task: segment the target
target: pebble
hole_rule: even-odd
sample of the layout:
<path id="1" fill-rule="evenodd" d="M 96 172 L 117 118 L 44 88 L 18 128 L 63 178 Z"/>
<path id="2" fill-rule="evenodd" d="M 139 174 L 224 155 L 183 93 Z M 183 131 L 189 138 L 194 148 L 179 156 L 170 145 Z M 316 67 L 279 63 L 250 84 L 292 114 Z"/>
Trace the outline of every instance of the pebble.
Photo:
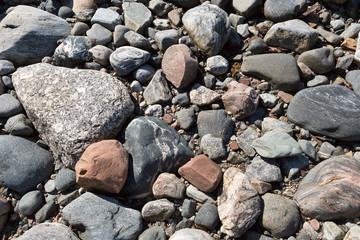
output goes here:
<path id="1" fill-rule="evenodd" d="M 155 104 L 150 106 L 146 109 L 145 114 L 146 116 L 161 117 L 165 114 L 164 113 L 162 106 L 159 104 Z M 141 88 L 140 84 L 139 85 Z"/>
<path id="2" fill-rule="evenodd" d="M 24 196 L 23 195 L 19 202 L 19 210 L 22 214 L 26 216 L 30 216 L 34 214 L 36 211 L 40 209 L 43 202 L 43 196 L 41 192 L 37 190 L 33 191 L 27 192 Z"/>
<path id="3" fill-rule="evenodd" d="M 273 107 L 277 104 L 278 100 L 278 98 L 277 97 L 273 95 L 268 93 L 263 93 L 265 94 L 260 94 L 261 103 L 264 107 L 268 107 L 272 108 Z"/>
<path id="4" fill-rule="evenodd" d="M 86 33 L 90 28 L 86 23 L 80 22 L 76 22 L 72 29 L 71 30 L 70 35 L 77 36 L 85 35 Z"/>
<path id="5" fill-rule="evenodd" d="M 317 48 L 319 49 L 314 49 L 307 51 L 303 53 L 299 56 L 298 61 L 303 63 L 308 66 L 311 70 L 318 74 L 324 74 L 330 72 L 335 66 L 335 61 L 332 50 L 328 48 Z"/>
<path id="6" fill-rule="evenodd" d="M 91 23 L 92 25 L 97 24 L 99 24 L 110 30 L 110 31 L 114 31 L 115 27 L 116 26 L 123 23 L 122 22 L 121 17 L 117 12 L 110 9 L 102 8 L 98 8 L 95 13 L 91 19 Z"/>
<path id="7" fill-rule="evenodd" d="M 14 67 L 13 63 L 7 60 L 0 60 L 0 76 L 3 75 L 5 75 L 11 73 L 15 71 L 15 67 Z"/>
<path id="8" fill-rule="evenodd" d="M 117 25 L 114 30 L 113 35 L 113 42 L 115 46 L 115 47 L 119 47 L 123 46 L 127 44 L 127 42 L 125 38 L 125 33 L 127 33 L 129 31 L 134 31 L 130 27 L 122 25 Z"/>
<path id="9" fill-rule="evenodd" d="M 196 212 L 196 202 L 192 200 L 186 199 L 184 199 L 182 206 L 182 208 L 181 215 L 186 218 L 191 218 Z"/>
<path id="10" fill-rule="evenodd" d="M 160 17 L 168 13 L 172 8 L 172 6 L 168 3 L 165 2 L 161 0 L 151 0 L 149 3 L 149 9 L 153 11 L 156 16 Z"/>
<path id="11" fill-rule="evenodd" d="M 264 159 L 260 157 L 255 157 L 247 167 L 245 173 L 249 180 L 251 181 L 251 180 L 255 179 L 266 182 L 278 182 L 282 181 L 282 176 L 281 172 L 280 167 L 277 161 L 273 159 Z"/>
<path id="12" fill-rule="evenodd" d="M 318 156 L 322 159 L 326 159 L 330 158 L 332 154 L 335 150 L 335 146 L 334 146 L 328 142 L 323 142 L 319 149 L 317 155 L 318 153 Z"/>
<path id="13" fill-rule="evenodd" d="M 217 56 L 214 56 L 207 58 L 206 65 L 206 69 L 212 74 L 216 75 L 216 76 L 225 74 L 227 71 L 229 67 L 229 63 L 224 57 L 220 55 L 215 55 Z"/>
<path id="14" fill-rule="evenodd" d="M 193 108 L 190 108 L 186 109 L 181 109 L 180 111 L 176 112 L 176 117 L 179 124 L 181 128 L 186 130 L 191 128 L 196 122 L 196 116 Z"/>
<path id="15" fill-rule="evenodd" d="M 89 52 L 91 46 L 91 42 L 89 38 L 84 36 L 68 36 L 55 50 L 54 56 L 55 60 L 59 65 L 67 67 L 74 67 L 75 65 L 79 65 L 83 64 L 91 59 Z"/>
<path id="16" fill-rule="evenodd" d="M 347 29 L 340 34 L 340 35 L 343 39 L 350 38 L 356 38 L 356 37 L 360 31 L 360 24 L 358 23 L 352 23 Z"/>
<path id="17" fill-rule="evenodd" d="M 109 60 L 110 56 L 113 52 L 114 51 L 109 48 L 101 45 L 97 45 L 88 50 L 90 54 L 91 52 L 92 59 L 96 62 L 100 63 L 101 65 L 106 66 L 109 64 Z"/>
<path id="18" fill-rule="evenodd" d="M 197 201 L 197 202 L 204 203 L 211 203 L 215 201 L 212 197 L 205 193 L 201 191 L 192 185 L 189 185 L 186 189 L 186 195 L 191 198 Z"/>
<path id="19" fill-rule="evenodd" d="M 226 157 L 226 149 L 221 138 L 215 137 L 214 137 L 210 134 L 206 134 L 201 138 L 200 147 L 209 158 L 213 160 L 222 159 Z"/>
<path id="20" fill-rule="evenodd" d="M 199 84 L 195 84 L 193 88 L 191 90 L 189 94 L 191 103 L 192 103 L 198 106 L 205 106 L 213 103 L 220 99 L 221 95 L 214 91 Z"/>
<path id="21" fill-rule="evenodd" d="M 73 231 L 68 227 L 63 224 L 59 223 L 41 223 L 41 224 L 34 226 L 19 237 L 17 239 L 21 240 L 34 239 L 44 238 L 45 236 L 50 239 L 62 239 L 75 240 L 79 240 L 79 239 Z"/>
<path id="22" fill-rule="evenodd" d="M 248 18 L 253 16 L 259 12 L 262 4 L 262 1 L 260 0 L 247 0 L 243 1 L 239 0 L 236 0 L 232 2 L 232 4 L 233 8 L 241 15 Z"/>
<path id="23" fill-rule="evenodd" d="M 154 183 L 152 187 L 152 192 L 155 197 L 159 199 L 162 198 L 169 198 L 182 199 L 184 195 L 185 189 L 185 184 L 178 178 L 177 178 L 175 174 L 167 173 L 161 173 L 157 178 Z"/>
<path id="24" fill-rule="evenodd" d="M 4 197 L 0 197 L 0 231 L 2 231 L 8 220 L 8 216 L 11 209 L 10 205 Z"/>
<path id="25" fill-rule="evenodd" d="M 299 138 L 298 142 L 304 154 L 310 158 L 310 159 L 314 161 L 318 161 L 318 159 L 317 152 L 315 148 L 312 144 L 311 141 L 300 139 Z"/>
<path id="26" fill-rule="evenodd" d="M 307 82 L 307 87 L 314 87 L 322 85 L 325 85 L 329 84 L 329 81 L 327 77 L 323 75 L 318 75 L 314 77 L 315 78 Z"/>
<path id="27" fill-rule="evenodd" d="M 354 58 L 354 55 L 348 55 L 341 58 L 338 58 L 335 68 L 335 71 L 340 72 L 345 72 L 350 67 L 353 62 Z"/>
<path id="28" fill-rule="evenodd" d="M 324 221 L 322 228 L 322 232 L 323 236 L 322 239 L 327 240 L 340 240 L 344 239 L 345 233 L 336 223 L 330 221 L 326 221 L 325 223 Z"/>
<path id="29" fill-rule="evenodd" d="M 168 239 L 171 240 L 199 240 L 197 239 L 206 240 L 214 240 L 208 233 L 202 230 L 198 229 L 185 228 L 177 231 Z"/>
<path id="30" fill-rule="evenodd" d="M 61 169 L 57 174 L 55 180 L 55 184 L 56 190 L 58 190 L 60 192 L 66 190 L 70 187 L 76 183 L 76 175 L 75 171 L 69 169 L 63 168 L 65 169 Z"/>
<path id="31" fill-rule="evenodd" d="M 352 70 L 347 73 L 345 78 L 347 83 L 349 83 L 352 88 L 357 95 L 360 95 L 360 71 Z"/>
<path id="32" fill-rule="evenodd" d="M 172 98 L 172 94 L 169 87 L 166 79 L 162 71 L 160 69 L 155 72 L 150 82 L 144 91 L 143 95 L 147 103 L 150 105 L 158 103 L 164 103 L 170 101 Z"/>
<path id="33" fill-rule="evenodd" d="M 326 41 L 333 45 L 337 45 L 342 41 L 342 37 L 332 32 L 324 30 L 322 27 L 319 27 L 315 29 L 321 36 L 325 38 Z"/>
<path id="34" fill-rule="evenodd" d="M 147 27 L 149 27 L 153 20 L 153 17 L 151 12 L 143 3 L 137 2 L 125 2 L 122 6 L 124 14 L 125 24 L 125 26 L 132 28 L 135 32 L 142 34 Z"/>
<path id="35" fill-rule="evenodd" d="M 145 64 L 141 66 L 140 67 L 133 71 L 133 76 L 137 81 L 141 83 L 146 83 L 144 82 L 150 81 L 155 73 L 155 72 L 154 68 L 147 64 Z"/>
<path id="36" fill-rule="evenodd" d="M 95 23 L 96 24 L 93 24 L 91 28 L 86 32 L 86 36 L 88 37 L 91 42 L 93 46 L 96 45 L 107 45 L 112 39 L 112 35 L 111 31 L 99 24 Z"/>
<path id="37" fill-rule="evenodd" d="M 339 19 L 335 20 L 330 21 L 330 24 L 334 31 L 341 29 L 342 29 L 346 26 L 345 25 L 344 21 L 343 21 Z"/>
<path id="38" fill-rule="evenodd" d="M 236 140 L 239 146 L 244 152 L 247 156 L 254 157 L 256 153 L 254 148 L 251 146 L 254 141 L 259 138 L 259 134 L 255 130 L 251 128 L 247 128 L 244 132 L 239 135 Z"/>
<path id="39" fill-rule="evenodd" d="M 268 50 L 268 46 L 266 42 L 262 39 L 252 39 L 250 43 L 248 49 L 250 51 L 254 54 L 261 54 Z"/>
<path id="40" fill-rule="evenodd" d="M 10 94 L 5 93 L 5 94 L 0 95 L 0 102 L 2 103 L 0 106 L 0 117 L 4 118 L 13 116 L 19 113 L 23 110 L 21 103 L 14 97 Z"/>
<path id="41" fill-rule="evenodd" d="M 351 227 L 349 231 L 346 234 L 344 238 L 344 240 L 358 240 L 360 239 L 359 235 L 360 237 L 360 227 L 358 226 L 355 226 Z"/>
<path id="42" fill-rule="evenodd" d="M 197 214 L 196 215 L 194 222 L 196 225 L 204 227 L 210 230 L 214 229 L 217 225 L 219 222 L 218 211 L 216 206 L 212 204 L 208 203 L 205 203 L 199 210 Z"/>
<path id="43" fill-rule="evenodd" d="M 142 209 L 141 213 L 144 220 L 148 222 L 164 221 L 169 218 L 171 217 L 171 216 L 175 211 L 175 206 L 173 203 L 166 199 L 160 199 L 158 200 L 150 201 L 145 204 Z"/>
<path id="44" fill-rule="evenodd" d="M 302 155 L 297 155 L 299 156 L 291 157 L 281 158 L 281 169 L 286 178 L 286 180 L 290 180 L 294 178 L 295 178 L 296 174 L 297 174 L 303 169 L 308 166 L 311 162 L 306 157 Z"/>
<path id="45" fill-rule="evenodd" d="M 293 131 L 292 127 L 288 124 L 284 122 L 274 118 L 269 117 L 265 117 L 262 122 L 261 125 L 262 132 L 266 133 L 275 130 L 285 132 L 291 136 L 293 135 Z"/>
<path id="46" fill-rule="evenodd" d="M 250 35 L 249 29 L 249 25 L 247 23 L 245 24 L 241 24 L 237 25 L 236 30 L 239 35 L 244 39 L 248 38 Z"/>
<path id="47" fill-rule="evenodd" d="M 58 209 L 58 205 L 55 202 L 55 200 L 50 200 L 52 201 L 49 201 L 40 209 L 36 212 L 35 217 L 35 221 L 39 223 L 41 223 L 48 219 L 49 219 L 54 212 Z"/>
<path id="48" fill-rule="evenodd" d="M 276 0 L 269 0 L 265 2 L 264 7 L 264 16 L 274 22 L 281 22 L 292 19 L 297 15 L 298 15 L 300 8 L 300 1 L 294 0 L 289 0 L 291 1 L 285 0 L 278 1 Z"/>
<path id="49" fill-rule="evenodd" d="M 129 45 L 134 47 L 146 50 L 150 50 L 151 48 L 151 44 L 149 40 L 140 34 L 133 31 L 127 31 L 124 35 L 125 40 L 129 43 Z"/>
<path id="50" fill-rule="evenodd" d="M 19 136 L 30 136 L 34 133 L 33 128 L 31 122 L 24 114 L 20 113 L 21 114 L 18 114 L 9 118 L 4 126 L 5 131 L 10 134 L 12 135 Z"/>
<path id="51" fill-rule="evenodd" d="M 166 235 L 164 230 L 162 227 L 154 226 L 156 227 L 151 227 L 147 229 L 139 235 L 138 240 L 150 240 L 148 239 L 157 240 L 166 240 Z"/>

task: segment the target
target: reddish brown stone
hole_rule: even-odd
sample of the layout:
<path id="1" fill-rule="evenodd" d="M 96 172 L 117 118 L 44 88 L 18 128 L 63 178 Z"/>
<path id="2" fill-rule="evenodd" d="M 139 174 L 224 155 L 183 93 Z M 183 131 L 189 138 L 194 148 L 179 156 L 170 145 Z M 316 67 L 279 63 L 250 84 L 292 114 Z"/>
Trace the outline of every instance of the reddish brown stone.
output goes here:
<path id="1" fill-rule="evenodd" d="M 293 98 L 293 95 L 287 93 L 283 91 L 279 91 L 277 95 L 282 101 L 286 103 L 290 103 Z"/>
<path id="2" fill-rule="evenodd" d="M 169 173 L 161 173 L 157 178 L 152 187 L 152 192 L 155 197 L 159 199 L 162 198 L 169 198 L 182 199 L 185 191 L 185 185 L 175 174 Z"/>
<path id="3" fill-rule="evenodd" d="M 240 83 L 246 85 L 246 86 L 250 86 L 251 82 L 249 78 L 241 78 L 240 81 Z"/>
<path id="4" fill-rule="evenodd" d="M 257 190 L 260 195 L 264 194 L 272 189 L 272 185 L 269 183 L 255 179 L 251 180 L 251 185 Z"/>
<path id="5" fill-rule="evenodd" d="M 172 122 L 173 124 L 173 119 L 171 115 L 169 114 L 165 114 L 163 117 L 163 119 L 166 123 L 170 125 Z"/>
<path id="6" fill-rule="evenodd" d="M 342 48 L 353 51 L 356 51 L 357 45 L 357 41 L 354 39 L 350 38 L 346 38 L 342 43 L 341 46 Z"/>
<path id="7" fill-rule="evenodd" d="M 170 46 L 165 52 L 162 61 L 162 69 L 165 76 L 167 80 L 171 82 L 175 87 L 180 88 L 185 88 L 195 80 L 197 74 L 198 62 L 196 56 L 194 56 L 190 49 L 186 45 L 182 44 L 178 44 Z"/>
<path id="8" fill-rule="evenodd" d="M 320 223 L 317 221 L 319 220 L 313 219 L 310 221 L 310 226 L 316 231 L 318 231 L 320 228 Z"/>
<path id="9" fill-rule="evenodd" d="M 127 150 L 123 147 L 121 143 L 116 140 L 104 140 L 99 142 L 91 144 L 82 155 L 75 167 L 76 175 L 76 182 L 82 187 L 91 191 L 97 191 L 113 193 L 119 193 L 126 181 L 128 169 L 128 160 L 129 156 Z"/>
<path id="10" fill-rule="evenodd" d="M 209 158 L 205 155 L 199 155 L 191 159 L 191 160 L 180 168 L 179 167 L 178 173 L 182 176 L 197 188 L 202 191 L 207 192 L 211 192 L 215 190 L 219 183 L 222 177 L 222 172 L 219 166 L 215 163 Z"/>
<path id="11" fill-rule="evenodd" d="M 259 94 L 252 88 L 240 83 L 234 81 L 227 84 L 228 90 L 222 97 L 222 100 L 224 104 L 225 109 L 233 114 L 235 118 L 240 119 L 246 118 L 255 112 L 259 102 Z"/>
<path id="12" fill-rule="evenodd" d="M 239 146 L 236 141 L 234 141 L 229 144 L 230 148 L 234 151 L 239 150 Z"/>

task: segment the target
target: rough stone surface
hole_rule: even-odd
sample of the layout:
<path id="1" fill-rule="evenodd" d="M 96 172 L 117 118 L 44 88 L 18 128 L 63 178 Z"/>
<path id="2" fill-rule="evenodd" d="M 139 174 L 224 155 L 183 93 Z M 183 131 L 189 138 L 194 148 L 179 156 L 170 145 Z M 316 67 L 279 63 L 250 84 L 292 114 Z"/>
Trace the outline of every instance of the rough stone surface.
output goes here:
<path id="1" fill-rule="evenodd" d="M 261 126 L 262 132 L 266 133 L 274 130 L 282 131 L 292 136 L 293 132 L 293 130 L 290 125 L 284 122 L 274 118 L 269 117 L 265 117 L 262 122 Z"/>
<path id="2" fill-rule="evenodd" d="M 230 33 L 231 26 L 230 21 L 226 12 L 217 6 L 210 4 L 205 4 L 193 8 L 187 11 L 183 16 L 182 21 L 186 30 L 188 31 L 189 35 L 193 41 L 201 51 L 201 52 L 207 56 L 213 56 L 219 53 L 222 48 L 228 40 Z"/>
<path id="3" fill-rule="evenodd" d="M 137 2 L 124 2 L 124 4 L 122 4 L 123 12 L 124 10 L 125 25 L 132 28 L 132 29 L 138 33 L 142 34 L 145 29 L 152 23 L 153 17 L 151 12 L 144 4 Z"/>
<path id="4" fill-rule="evenodd" d="M 167 173 L 161 173 L 157 178 L 152 187 L 152 192 L 155 197 L 159 199 L 160 198 L 169 198 L 182 199 L 185 191 L 185 184 L 178 178 L 177 178 L 175 174 Z"/>
<path id="5" fill-rule="evenodd" d="M 202 230 L 198 229 L 185 228 L 177 231 L 171 236 L 169 240 L 214 240 L 208 233 Z"/>
<path id="6" fill-rule="evenodd" d="M 125 195 L 135 198 L 141 198 L 150 194 L 151 192 L 152 185 L 158 175 L 163 172 L 174 172 L 182 165 L 192 158 L 193 154 L 184 138 L 181 136 L 172 128 L 163 121 L 153 117 L 140 117 L 135 119 L 129 124 L 125 130 L 125 139 L 126 141 L 124 145 L 131 157 L 129 163 L 129 168 L 127 180 L 121 192 Z"/>
<path id="7" fill-rule="evenodd" d="M 147 103 L 150 105 L 158 103 L 162 103 L 170 101 L 172 97 L 172 94 L 165 77 L 164 76 L 162 72 L 163 71 L 159 69 L 154 74 L 152 79 L 146 88 L 143 94 L 144 97 Z"/>
<path id="8" fill-rule="evenodd" d="M 191 91 L 190 92 L 189 97 L 190 95 L 190 101 L 194 104 L 200 106 L 205 106 L 213 103 L 219 99 L 220 99 L 221 96 L 217 92 L 199 84 L 195 84 Z"/>
<path id="9" fill-rule="evenodd" d="M 245 174 L 242 173 L 240 169 L 232 167 L 224 172 L 223 185 L 223 192 L 218 198 L 218 207 L 219 217 L 222 223 L 222 231 L 229 235 L 229 236 L 238 237 L 242 236 L 245 232 L 253 226 L 261 212 L 261 200 L 256 190 L 250 183 Z"/>
<path id="10" fill-rule="evenodd" d="M 256 153 L 254 149 L 251 145 L 255 140 L 259 138 L 259 133 L 255 131 L 255 130 L 251 128 L 247 128 L 246 130 L 237 137 L 236 141 L 241 149 L 243 150 L 245 154 L 251 157 L 254 157 Z"/>
<path id="11" fill-rule="evenodd" d="M 75 167 L 76 173 L 76 181 L 78 185 L 90 191 L 102 191 L 110 193 L 119 193 L 125 183 L 127 175 L 128 169 L 129 154 L 122 144 L 116 140 L 104 140 L 99 142 L 94 143 L 87 147 L 83 154 L 81 156 Z"/>
<path id="12" fill-rule="evenodd" d="M 360 110 L 360 99 L 358 95 L 344 86 L 334 85 L 326 85 L 305 89 L 297 93 L 289 105 L 287 114 L 290 121 L 318 135 L 323 135 L 345 141 L 360 141 L 360 126 L 358 121 Z"/>
<path id="13" fill-rule="evenodd" d="M 262 54 L 258 55 L 245 57 L 243 63 L 241 67 L 241 71 L 246 74 L 254 75 L 267 81 L 271 84 L 273 88 L 285 91 L 290 91 L 297 90 L 301 85 L 300 78 L 295 58 L 287 54 Z"/>
<path id="14" fill-rule="evenodd" d="M 17 66 L 27 65 L 33 63 L 40 62 L 43 57 L 52 55 L 57 45 L 57 41 L 62 38 L 69 35 L 71 27 L 65 20 L 47 12 L 30 6 L 17 6 L 1 21 L 0 32 L 0 59 L 8 60 Z"/>
<path id="15" fill-rule="evenodd" d="M 209 158 L 214 160 L 221 159 L 225 157 L 226 157 L 226 149 L 221 138 L 215 137 L 214 137 L 210 134 L 206 134 L 201 138 L 200 147 L 204 152 L 206 154 L 210 157 Z"/>
<path id="16" fill-rule="evenodd" d="M 91 24 L 95 24 L 96 23 L 101 25 L 112 31 L 114 30 L 115 26 L 121 24 L 122 22 L 121 17 L 117 12 L 110 9 L 102 8 L 98 8 L 95 13 L 91 19 Z"/>
<path id="17" fill-rule="evenodd" d="M 217 56 L 214 56 L 207 58 L 206 65 L 206 69 L 211 73 L 215 75 L 221 75 L 226 73 L 229 67 L 229 63 L 227 59 L 220 55 L 215 55 Z"/>
<path id="18" fill-rule="evenodd" d="M 5 186 L 22 194 L 28 193 L 27 192 L 36 188 L 37 184 L 41 183 L 50 176 L 53 171 L 53 159 L 49 151 L 44 150 L 32 142 L 23 138 L 5 135 L 0 137 L 0 163 L 1 167 L 0 178 L 1 186 Z"/>
<path id="19" fill-rule="evenodd" d="M 132 114 L 134 107 L 133 103 L 126 88 L 121 82 L 107 74 L 97 71 L 62 68 L 43 63 L 41 63 L 18 69 L 13 75 L 13 81 L 17 94 L 25 109 L 29 118 L 33 123 L 37 131 L 41 134 L 42 138 L 48 145 L 54 154 L 55 158 L 60 159 L 65 165 L 73 167 L 86 147 L 92 143 L 111 137 L 116 136 L 127 119 Z"/>
<path id="20" fill-rule="evenodd" d="M 300 9 L 300 5 L 299 1 L 295 0 L 267 0 L 264 5 L 264 16 L 274 22 L 281 22 L 292 19 L 299 13 Z"/>
<path id="21" fill-rule="evenodd" d="M 282 176 L 281 171 L 279 165 L 276 160 L 272 159 L 263 159 L 260 157 L 255 157 L 251 162 L 251 164 L 247 166 L 246 171 L 245 173 L 249 180 L 257 179 L 266 182 L 279 182 L 282 180 Z"/>
<path id="22" fill-rule="evenodd" d="M 333 51 L 329 48 L 317 48 L 319 49 L 314 49 L 307 51 L 303 53 L 299 56 L 298 61 L 303 63 L 308 66 L 311 70 L 318 74 L 324 74 L 330 72 L 335 66 L 335 59 L 333 53 Z"/>
<path id="23" fill-rule="evenodd" d="M 166 199 L 160 199 L 158 200 L 150 201 L 146 203 L 143 207 L 141 212 L 143 217 L 145 221 L 149 222 L 164 221 L 169 218 L 171 217 L 171 216 L 175 211 L 175 204 Z"/>
<path id="24" fill-rule="evenodd" d="M 347 73 L 345 78 L 347 83 L 349 83 L 352 88 L 357 95 L 360 95 L 360 71 L 352 70 Z"/>
<path id="25" fill-rule="evenodd" d="M 360 217 L 360 189 L 359 182 L 355 179 L 359 178 L 360 163 L 357 159 L 349 156 L 336 156 L 322 162 L 312 168 L 301 182 L 298 189 L 295 194 L 294 199 L 298 204 L 303 215 L 307 217 L 315 218 L 319 220 L 333 220 Z"/>
<path id="26" fill-rule="evenodd" d="M 66 206 L 63 210 L 63 218 L 71 224 L 75 228 L 79 230 L 79 235 L 81 239 L 118 239 L 131 240 L 137 237 L 140 233 L 143 226 L 141 214 L 139 211 L 120 205 L 116 199 L 87 192 L 76 199 Z"/>
<path id="27" fill-rule="evenodd" d="M 57 63 L 62 66 L 69 67 L 73 67 L 76 65 L 83 64 L 91 59 L 90 54 L 89 56 L 89 51 L 91 47 L 91 43 L 89 38 L 84 36 L 68 36 L 56 49 L 54 55 L 54 57 Z"/>
<path id="28" fill-rule="evenodd" d="M 138 240 L 166 240 L 166 236 L 165 232 L 163 228 L 159 226 L 154 226 L 156 227 L 151 227 L 147 229 L 140 235 L 139 234 Z"/>
<path id="29" fill-rule="evenodd" d="M 50 239 L 55 240 L 61 240 L 65 239 L 70 240 L 79 240 L 79 239 L 72 230 L 68 227 L 62 224 L 58 223 L 43 223 L 33 227 L 24 233 L 24 234 L 17 238 L 19 240 L 28 240 L 33 239 L 46 240 Z"/>
<path id="30" fill-rule="evenodd" d="M 217 225 L 219 222 L 219 220 L 217 208 L 215 205 L 209 203 L 205 203 L 200 209 L 197 214 L 195 218 L 194 223 L 199 226 L 202 226 L 210 230 L 214 229 Z"/>

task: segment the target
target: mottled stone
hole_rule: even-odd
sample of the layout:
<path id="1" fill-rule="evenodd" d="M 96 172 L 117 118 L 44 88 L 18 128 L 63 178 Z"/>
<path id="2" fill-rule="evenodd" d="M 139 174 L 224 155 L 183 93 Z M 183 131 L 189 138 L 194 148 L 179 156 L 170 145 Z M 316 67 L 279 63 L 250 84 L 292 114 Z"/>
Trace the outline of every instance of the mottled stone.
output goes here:
<path id="1" fill-rule="evenodd" d="M 269 132 L 275 130 L 282 131 L 292 136 L 293 132 L 293 130 L 290 125 L 284 122 L 274 118 L 269 117 L 265 117 L 262 122 L 261 124 L 261 128 L 263 133 Z"/>
<path id="2" fill-rule="evenodd" d="M 266 182 L 278 182 L 282 181 L 282 176 L 279 164 L 277 162 L 275 159 L 263 159 L 260 157 L 255 157 L 251 162 L 251 164 L 247 166 L 245 173 L 249 180 L 257 179 Z"/>
<path id="3" fill-rule="evenodd" d="M 165 77 L 164 76 L 161 69 L 160 69 L 155 72 L 155 73 L 152 78 L 152 79 L 146 88 L 143 94 L 144 97 L 147 103 L 151 105 L 151 104 L 162 103 L 170 101 L 172 97 L 172 94 Z"/>
<path id="4" fill-rule="evenodd" d="M 7 60 L 0 60 L 0 76 L 3 75 L 4 75 L 14 72 L 16 70 L 12 62 L 11 62 Z"/>
<path id="5" fill-rule="evenodd" d="M 88 50 L 91 55 L 92 59 L 96 62 L 100 63 L 101 65 L 106 66 L 109 64 L 109 60 L 110 56 L 113 52 L 114 51 L 109 48 L 101 45 L 97 45 Z"/>
<path id="6" fill-rule="evenodd" d="M 91 19 L 91 23 L 92 25 L 97 23 L 101 25 L 112 31 L 114 30 L 115 26 L 121 24 L 122 22 L 120 14 L 110 9 L 102 8 L 98 8 L 95 13 Z"/>
<path id="7" fill-rule="evenodd" d="M 264 16 L 274 22 L 282 22 L 284 21 L 293 19 L 300 11 L 300 1 L 296 0 L 266 0 L 264 6 Z"/>
<path id="8" fill-rule="evenodd" d="M 145 221 L 149 222 L 164 221 L 169 218 L 171 217 L 171 216 L 175 211 L 175 204 L 166 199 L 160 199 L 158 200 L 150 201 L 146 203 L 143 207 L 141 212 L 143 217 Z"/>
<path id="9" fill-rule="evenodd" d="M 125 2 L 122 4 L 123 12 L 124 10 L 125 25 L 132 28 L 132 29 L 138 33 L 142 34 L 145 29 L 152 23 L 153 17 L 151 12 L 143 3 L 135 2 Z"/>
<path id="10" fill-rule="evenodd" d="M 204 153 L 208 155 L 210 159 L 214 160 L 221 159 L 225 157 L 226 157 L 226 149 L 221 138 L 217 137 L 214 137 L 210 134 L 206 134 L 201 138 L 200 147 L 204 152 Z"/>
<path id="11" fill-rule="evenodd" d="M 251 145 L 255 140 L 259 138 L 259 133 L 255 131 L 255 130 L 251 128 L 248 128 L 238 136 L 236 140 L 240 148 L 243 150 L 245 154 L 251 157 L 254 157 L 256 153 L 254 149 Z"/>
<path id="12" fill-rule="evenodd" d="M 13 75 L 13 81 L 17 94 L 25 109 L 29 118 L 33 123 L 36 130 L 41 134 L 42 138 L 47 144 L 53 152 L 54 156 L 68 166 L 74 167 L 81 154 L 91 143 L 116 136 L 127 119 L 132 114 L 134 107 L 127 89 L 121 82 L 105 73 L 97 71 L 74 69 L 53 66 L 49 64 L 42 63 L 18 69 Z"/>
<path id="13" fill-rule="evenodd" d="M 216 206 L 212 204 L 208 203 L 205 203 L 200 209 L 197 214 L 194 220 L 194 222 L 196 225 L 204 227 L 210 230 L 214 229 L 217 225 L 219 222 L 218 211 Z"/>
<path id="14" fill-rule="evenodd" d="M 307 217 L 315 218 L 319 220 L 333 220 L 349 218 L 350 219 L 360 216 L 360 188 L 358 180 L 360 169 L 360 162 L 355 158 L 348 156 L 336 156 L 322 162 L 312 168 L 301 182 L 298 189 L 295 194 L 294 198 L 297 202 L 303 215 Z"/>
<path id="15" fill-rule="evenodd" d="M 199 84 L 195 84 L 193 88 L 191 90 L 189 94 L 191 103 L 192 103 L 199 106 L 203 106 L 211 104 L 220 99 L 221 95 L 217 93 L 217 92 Z"/>
<path id="16" fill-rule="evenodd" d="M 19 237 L 16 239 L 21 240 L 28 240 L 32 239 L 45 240 L 49 239 L 58 240 L 64 239 L 71 240 L 79 240 L 79 239 L 73 231 L 68 227 L 63 224 L 53 222 L 51 223 L 44 223 L 34 226 Z"/>
<path id="17" fill-rule="evenodd" d="M 159 199 L 160 198 L 169 198 L 182 199 L 185 191 L 185 184 L 178 178 L 177 178 L 175 174 L 167 173 L 161 173 L 157 178 L 152 187 L 152 192 L 155 197 Z"/>
<path id="18" fill-rule="evenodd" d="M 55 50 L 54 57 L 57 63 L 62 66 L 69 67 L 73 67 L 77 65 L 83 64 L 91 59 L 91 57 L 89 53 L 89 51 L 91 47 L 91 43 L 89 38 L 84 36 L 68 36 Z"/>

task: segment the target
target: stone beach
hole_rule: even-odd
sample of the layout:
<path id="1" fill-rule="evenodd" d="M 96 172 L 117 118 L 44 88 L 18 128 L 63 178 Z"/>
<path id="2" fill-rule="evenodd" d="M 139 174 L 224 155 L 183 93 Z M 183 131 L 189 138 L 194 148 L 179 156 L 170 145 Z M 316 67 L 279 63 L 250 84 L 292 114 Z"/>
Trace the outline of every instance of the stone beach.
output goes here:
<path id="1" fill-rule="evenodd" d="M 150 0 L 133 1 L 113 0 L 0 0 L 0 239 L 39 240 L 67 239 L 78 240 L 308 240 L 360 240 L 360 2 L 356 0 Z"/>

